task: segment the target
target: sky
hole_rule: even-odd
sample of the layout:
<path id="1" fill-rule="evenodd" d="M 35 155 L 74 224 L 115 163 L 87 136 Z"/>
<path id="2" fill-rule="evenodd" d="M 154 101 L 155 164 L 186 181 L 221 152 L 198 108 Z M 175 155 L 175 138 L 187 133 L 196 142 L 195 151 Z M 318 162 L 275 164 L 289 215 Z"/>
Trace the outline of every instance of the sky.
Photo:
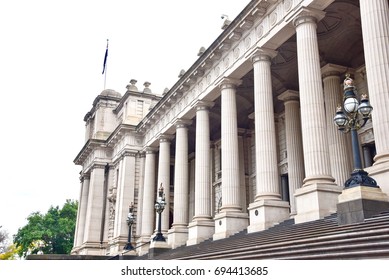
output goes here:
<path id="1" fill-rule="evenodd" d="M 208 48 L 222 32 L 223 13 L 232 21 L 251 0 L 244 0 L 101 0 L 14 0 L 0 2 L 0 154 L 1 158 L 0 205 L 0 224 L 11 236 L 27 223 L 27 217 L 34 212 L 46 213 L 50 206 L 62 206 L 67 199 L 78 200 L 80 189 L 79 173 L 82 166 L 76 166 L 73 161 L 85 143 L 85 125 L 83 118 L 90 109 L 95 98 L 104 88 L 103 62 L 107 42 L 109 38 L 109 52 L 107 62 L 105 87 L 124 94 L 131 78 L 137 80 L 137 88 L 142 91 L 144 82 L 151 82 L 150 89 L 155 93 L 162 94 L 165 88 L 171 88 L 176 82 L 181 69 L 187 70 L 198 58 L 197 54 L 201 47 Z"/>

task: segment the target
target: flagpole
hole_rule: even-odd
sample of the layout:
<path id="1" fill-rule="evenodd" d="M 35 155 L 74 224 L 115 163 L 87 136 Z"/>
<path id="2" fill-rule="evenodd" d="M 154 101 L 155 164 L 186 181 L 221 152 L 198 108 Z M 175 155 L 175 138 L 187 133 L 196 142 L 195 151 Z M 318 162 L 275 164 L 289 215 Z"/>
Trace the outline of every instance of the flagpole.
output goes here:
<path id="1" fill-rule="evenodd" d="M 105 67 L 104 80 L 104 91 L 106 88 L 106 82 L 107 68 L 107 64 Z"/>
<path id="2" fill-rule="evenodd" d="M 106 88 L 106 83 L 107 69 L 107 65 L 108 49 L 109 39 L 107 39 L 106 52 L 105 51 L 104 62 L 103 66 L 104 82 L 104 91 Z"/>

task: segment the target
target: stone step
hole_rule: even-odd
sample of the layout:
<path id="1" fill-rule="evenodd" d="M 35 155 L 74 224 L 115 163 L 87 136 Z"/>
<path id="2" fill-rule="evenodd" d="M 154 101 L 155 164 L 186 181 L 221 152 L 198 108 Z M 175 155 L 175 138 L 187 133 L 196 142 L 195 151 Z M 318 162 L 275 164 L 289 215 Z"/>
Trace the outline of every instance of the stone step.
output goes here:
<path id="1" fill-rule="evenodd" d="M 330 241 L 339 239 L 340 244 L 345 241 L 340 237 L 343 235 L 356 235 L 361 236 L 365 234 L 369 238 L 369 232 L 374 232 L 375 235 L 380 230 L 389 228 L 389 214 L 371 218 L 360 224 L 337 226 L 335 214 L 320 220 L 296 225 L 289 221 L 286 223 L 282 223 L 262 232 L 247 234 L 245 230 L 229 238 L 215 241 L 208 240 L 202 243 L 192 246 L 172 250 L 156 257 L 159 259 L 167 259 L 172 258 L 177 259 L 224 258 L 230 258 L 233 256 L 237 258 L 244 258 L 244 256 L 255 257 L 249 253 L 253 250 L 257 252 L 260 248 L 265 249 L 266 247 L 275 252 L 277 248 L 281 248 L 288 246 L 292 243 L 296 245 L 300 244 L 307 245 L 312 240 L 316 241 L 318 239 Z"/>

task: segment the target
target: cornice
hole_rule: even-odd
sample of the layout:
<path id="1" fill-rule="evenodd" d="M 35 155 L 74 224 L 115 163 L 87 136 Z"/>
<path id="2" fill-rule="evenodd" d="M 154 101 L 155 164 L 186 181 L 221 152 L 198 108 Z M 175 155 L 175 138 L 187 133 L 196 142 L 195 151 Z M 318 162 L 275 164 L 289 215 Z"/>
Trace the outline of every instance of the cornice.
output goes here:
<path id="1" fill-rule="evenodd" d="M 91 151 L 97 147 L 104 147 L 105 141 L 106 140 L 93 139 L 89 139 L 85 144 L 74 160 L 73 162 L 78 165 L 82 165 L 82 164 L 85 159 L 90 153 Z"/>

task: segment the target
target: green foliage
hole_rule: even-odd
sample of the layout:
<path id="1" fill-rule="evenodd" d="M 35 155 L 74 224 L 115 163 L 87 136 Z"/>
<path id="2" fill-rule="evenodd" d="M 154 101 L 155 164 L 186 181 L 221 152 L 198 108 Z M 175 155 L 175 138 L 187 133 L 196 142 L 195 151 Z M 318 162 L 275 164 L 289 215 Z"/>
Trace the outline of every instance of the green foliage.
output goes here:
<path id="1" fill-rule="evenodd" d="M 47 213 L 43 215 L 39 212 L 33 212 L 27 217 L 28 223 L 24 227 L 20 228 L 14 238 L 15 245 L 20 247 L 19 255 L 24 257 L 29 254 L 35 254 L 39 253 L 48 254 L 69 254 L 73 246 L 73 244 L 78 205 L 77 201 L 67 200 L 62 209 L 51 206 Z"/>
<path id="2" fill-rule="evenodd" d="M 19 251 L 20 249 L 18 246 L 17 248 L 15 244 L 9 244 L 9 242 L 8 233 L 4 230 L 2 230 L 2 226 L 0 226 L 0 260 L 14 260 L 18 253 L 18 249 Z"/>
<path id="3" fill-rule="evenodd" d="M 16 246 L 15 244 L 10 244 L 3 253 L 0 253 L 0 260 L 15 260 L 21 248 Z"/>

